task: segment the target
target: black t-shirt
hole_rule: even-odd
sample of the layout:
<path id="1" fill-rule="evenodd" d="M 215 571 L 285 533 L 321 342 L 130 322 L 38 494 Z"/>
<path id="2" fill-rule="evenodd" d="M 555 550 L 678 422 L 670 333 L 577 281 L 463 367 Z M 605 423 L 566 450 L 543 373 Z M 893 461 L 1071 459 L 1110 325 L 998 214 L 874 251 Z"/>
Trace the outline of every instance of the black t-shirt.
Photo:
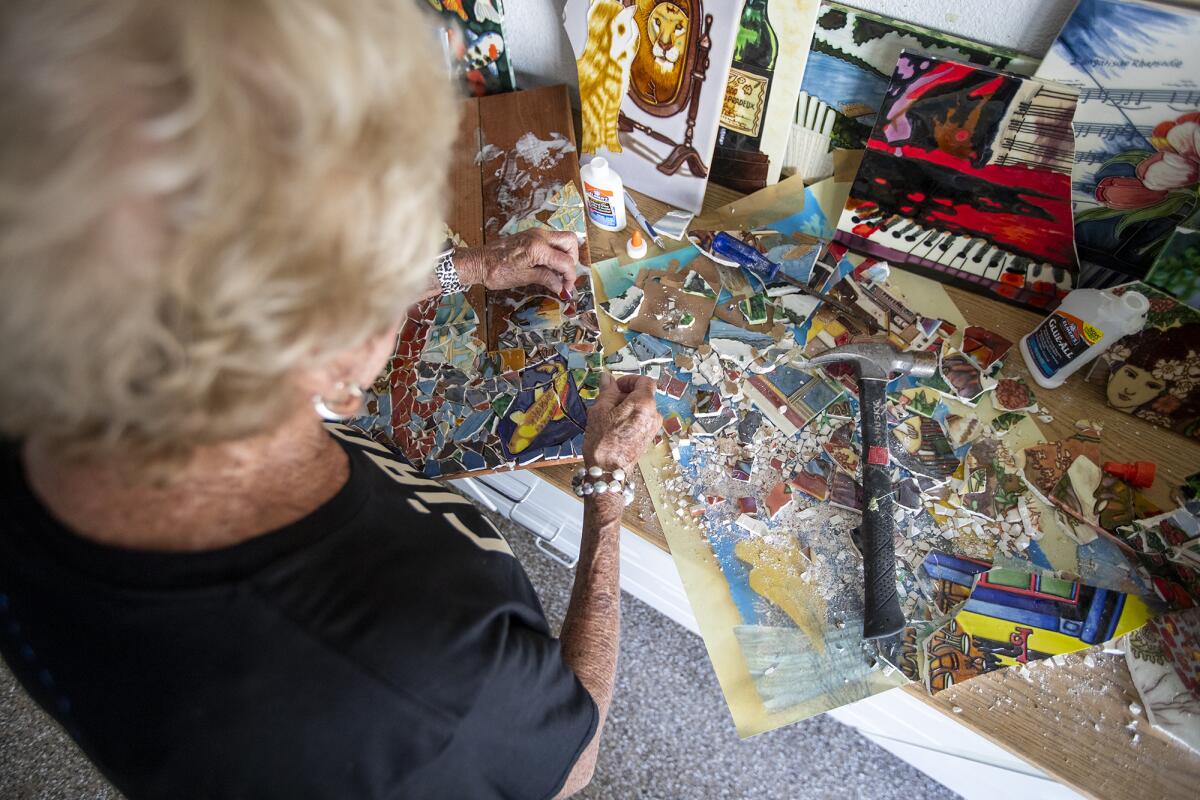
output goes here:
<path id="1" fill-rule="evenodd" d="M 29 693 L 56 718 L 113 783 L 131 798 L 543 798 L 555 795 L 596 730 L 597 706 L 563 661 L 532 586 L 501 536 L 470 502 L 428 480 L 370 441 L 339 425 L 331 429 L 351 458 L 350 480 L 332 499 L 298 523 L 221 550 L 192 554 L 138 552 L 103 546 L 76 536 L 52 518 L 29 491 L 15 446 L 0 447 L 0 653 Z"/>

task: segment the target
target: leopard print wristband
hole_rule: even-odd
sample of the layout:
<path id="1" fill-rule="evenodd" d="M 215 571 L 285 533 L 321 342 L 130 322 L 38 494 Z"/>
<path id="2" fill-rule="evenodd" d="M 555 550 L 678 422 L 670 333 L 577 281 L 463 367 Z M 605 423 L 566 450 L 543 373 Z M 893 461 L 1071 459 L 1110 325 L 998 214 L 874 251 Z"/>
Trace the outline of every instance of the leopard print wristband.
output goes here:
<path id="1" fill-rule="evenodd" d="M 441 295 L 445 296 L 464 292 L 467 288 L 461 281 L 459 274 L 455 267 L 453 257 L 453 250 L 449 250 L 439 255 L 435 267 L 436 276 L 441 287 Z"/>

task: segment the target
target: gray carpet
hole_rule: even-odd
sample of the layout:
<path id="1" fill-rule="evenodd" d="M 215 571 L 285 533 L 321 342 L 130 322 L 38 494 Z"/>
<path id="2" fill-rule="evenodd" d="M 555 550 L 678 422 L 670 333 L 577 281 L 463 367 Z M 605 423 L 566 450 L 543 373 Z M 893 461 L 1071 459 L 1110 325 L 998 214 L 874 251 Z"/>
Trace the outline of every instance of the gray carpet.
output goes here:
<path id="1" fill-rule="evenodd" d="M 622 597 L 621 657 L 615 698 L 606 727 L 596 776 L 581 798 L 756 798 L 869 798 L 873 800 L 953 798 L 952 792 L 836 721 L 822 716 L 745 741 L 739 741 L 700 639 L 627 594 Z M 76 750 L 68 738 L 23 693 L 7 670 L 0 664 L 0 797 L 12 800 L 58 800 L 120 797 Z M 572 574 L 537 551 L 528 532 L 496 519 L 538 590 L 554 629 L 560 625 L 569 597 Z"/>

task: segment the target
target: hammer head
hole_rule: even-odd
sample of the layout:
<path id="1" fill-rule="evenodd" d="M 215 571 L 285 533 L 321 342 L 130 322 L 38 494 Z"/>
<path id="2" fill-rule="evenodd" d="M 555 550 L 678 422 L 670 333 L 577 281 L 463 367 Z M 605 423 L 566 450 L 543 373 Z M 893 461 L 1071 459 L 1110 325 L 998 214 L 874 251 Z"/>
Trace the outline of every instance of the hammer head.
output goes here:
<path id="1" fill-rule="evenodd" d="M 855 364 L 861 378 L 887 381 L 897 374 L 911 374 L 917 377 L 928 377 L 933 375 L 937 368 L 937 358 L 935 354 L 925 351 L 900 351 L 888 342 L 881 341 L 851 343 L 831 349 L 811 358 L 796 356 L 791 359 L 792 365 L 800 367 L 818 366 L 846 362 Z"/>

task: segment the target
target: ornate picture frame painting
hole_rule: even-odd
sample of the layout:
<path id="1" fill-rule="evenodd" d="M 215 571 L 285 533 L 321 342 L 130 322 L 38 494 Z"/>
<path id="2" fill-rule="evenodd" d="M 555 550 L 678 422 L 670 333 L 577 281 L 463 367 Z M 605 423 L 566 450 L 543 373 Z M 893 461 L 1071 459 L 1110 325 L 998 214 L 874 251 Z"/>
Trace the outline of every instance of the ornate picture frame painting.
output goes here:
<path id="1" fill-rule="evenodd" d="M 676 207 L 698 213 L 705 193 L 725 94 L 725 86 L 743 9 L 741 0 L 568 0 L 564 8 L 564 24 L 576 58 L 582 107 L 581 158 L 604 156 L 626 185 Z"/>

